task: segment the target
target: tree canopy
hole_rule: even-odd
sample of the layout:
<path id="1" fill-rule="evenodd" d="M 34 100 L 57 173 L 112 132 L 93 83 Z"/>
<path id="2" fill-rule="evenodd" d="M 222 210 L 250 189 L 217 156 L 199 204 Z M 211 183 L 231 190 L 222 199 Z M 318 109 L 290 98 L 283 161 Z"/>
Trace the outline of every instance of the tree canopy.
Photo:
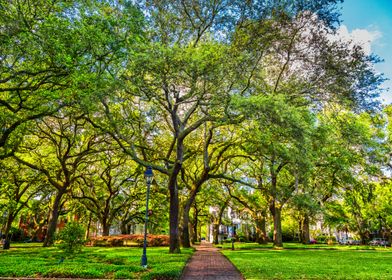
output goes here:
<path id="1" fill-rule="evenodd" d="M 211 222 L 216 240 L 220 224 L 225 223 L 225 211 L 230 208 L 252 224 L 259 242 L 267 242 L 271 230 L 275 246 L 283 246 L 282 217 L 298 217 L 301 242 L 309 242 L 311 225 L 320 222 L 330 227 L 351 229 L 364 240 L 375 230 L 391 231 L 391 218 L 386 190 L 391 185 L 386 170 L 390 168 L 390 107 L 382 107 L 376 100 L 384 77 L 373 69 L 379 58 L 365 53 L 363 47 L 339 38 L 336 31 L 339 25 L 338 0 L 252 1 L 201 0 L 151 1 L 16 1 L 0 1 L 0 120 L 1 208 L 7 217 L 2 229 L 8 237 L 12 224 L 25 208 L 28 217 L 36 217 L 40 210 L 34 204 L 44 200 L 51 210 L 47 218 L 40 219 L 48 226 L 44 245 L 51 245 L 59 218 L 70 213 L 78 214 L 88 226 L 94 221 L 102 227 L 102 234 L 107 235 L 116 224 L 124 233 L 143 220 L 145 190 L 141 175 L 146 167 L 151 166 L 156 174 L 152 187 L 153 226 L 149 230 L 170 233 L 170 252 L 180 252 L 180 244 L 187 247 L 201 236 L 200 224 Z"/>

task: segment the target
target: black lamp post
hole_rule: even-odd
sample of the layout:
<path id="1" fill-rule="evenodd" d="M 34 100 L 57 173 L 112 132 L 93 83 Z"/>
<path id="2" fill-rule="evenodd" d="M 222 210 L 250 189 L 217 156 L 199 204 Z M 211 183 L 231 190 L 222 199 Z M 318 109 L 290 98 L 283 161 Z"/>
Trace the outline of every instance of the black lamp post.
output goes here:
<path id="1" fill-rule="evenodd" d="M 381 236 L 382 234 L 382 218 L 380 214 L 378 215 L 379 223 L 379 237 L 383 237 Z"/>
<path id="2" fill-rule="evenodd" d="M 147 233 L 148 215 L 149 211 L 148 210 L 149 199 L 150 187 L 153 180 L 153 172 L 151 167 L 149 165 L 146 170 L 144 174 L 146 181 L 147 186 L 146 203 L 145 221 L 144 230 L 144 237 L 143 250 L 143 254 L 141 259 L 141 263 L 142 267 L 147 268 L 147 257 L 146 253 L 147 241 Z"/>
<path id="3" fill-rule="evenodd" d="M 232 224 L 232 235 L 231 240 L 232 246 L 231 250 L 234 250 L 235 233 L 234 224 L 234 219 L 235 215 L 232 209 L 230 215 L 231 216 Z"/>

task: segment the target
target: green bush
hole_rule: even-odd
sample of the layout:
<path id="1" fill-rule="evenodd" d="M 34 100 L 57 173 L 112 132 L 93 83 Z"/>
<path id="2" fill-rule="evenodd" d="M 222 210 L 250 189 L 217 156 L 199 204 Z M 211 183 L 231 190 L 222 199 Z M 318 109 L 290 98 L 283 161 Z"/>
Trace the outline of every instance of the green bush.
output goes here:
<path id="1" fill-rule="evenodd" d="M 247 242 L 249 241 L 247 237 L 248 236 L 243 235 L 245 234 L 240 233 L 238 235 L 237 233 L 236 240 L 236 241 L 243 242 Z"/>
<path id="2" fill-rule="evenodd" d="M 134 277 L 133 273 L 129 272 L 130 271 L 119 270 L 114 273 L 114 278 L 117 279 L 132 279 Z"/>
<path id="3" fill-rule="evenodd" d="M 11 227 L 9 234 L 10 234 L 11 240 L 12 241 L 19 241 L 23 240 L 23 231 L 20 229 L 15 227 Z"/>
<path id="4" fill-rule="evenodd" d="M 329 240 L 330 244 L 332 241 L 332 243 L 336 242 L 336 238 L 335 236 L 331 236 L 325 235 L 321 234 L 323 235 L 318 235 L 316 238 L 317 243 L 326 243 L 324 244 L 328 243 Z"/>
<path id="5" fill-rule="evenodd" d="M 135 246 L 142 247 L 144 242 L 144 235 L 140 234 L 132 234 L 130 235 L 120 235 L 106 236 L 102 236 L 91 238 L 90 243 L 93 246 L 102 246 L 100 247 L 109 246 L 113 247 L 130 246 Z M 148 247 L 169 246 L 169 235 L 156 235 L 148 234 L 147 239 L 147 243 Z"/>
<path id="6" fill-rule="evenodd" d="M 65 226 L 59 233 L 56 238 L 59 242 L 59 247 L 65 251 L 66 253 L 70 253 L 71 254 L 76 252 L 80 252 L 82 247 L 84 244 L 84 235 L 85 231 L 84 229 L 79 223 L 75 222 L 70 222 L 65 225 Z"/>
<path id="7" fill-rule="evenodd" d="M 178 278 L 182 275 L 181 274 L 178 270 L 179 269 L 161 269 L 161 270 L 150 272 L 147 274 L 142 276 L 141 280 L 169 280 L 180 279 Z"/>

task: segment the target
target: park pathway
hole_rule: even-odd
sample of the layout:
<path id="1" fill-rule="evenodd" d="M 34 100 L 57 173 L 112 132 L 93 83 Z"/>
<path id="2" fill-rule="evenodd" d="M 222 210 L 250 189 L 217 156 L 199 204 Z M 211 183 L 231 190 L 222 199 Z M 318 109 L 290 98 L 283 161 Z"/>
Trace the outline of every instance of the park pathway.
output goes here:
<path id="1" fill-rule="evenodd" d="M 201 245 L 195 247 L 196 251 L 187 264 L 182 275 L 181 280 L 241 280 L 245 279 L 242 276 L 230 261 L 220 253 L 218 249 L 212 246 L 212 244 L 206 242 L 202 242 Z"/>

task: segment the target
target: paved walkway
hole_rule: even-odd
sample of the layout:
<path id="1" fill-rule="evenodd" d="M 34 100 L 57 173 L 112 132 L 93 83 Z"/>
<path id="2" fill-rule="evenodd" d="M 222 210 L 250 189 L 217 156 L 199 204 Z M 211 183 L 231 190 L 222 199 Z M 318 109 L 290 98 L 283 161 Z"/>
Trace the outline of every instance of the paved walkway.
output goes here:
<path id="1" fill-rule="evenodd" d="M 218 249 L 212 246 L 212 244 L 206 242 L 202 242 L 200 246 L 196 246 L 196 251 L 186 266 L 182 275 L 181 280 L 241 280 L 245 279 L 242 276 L 230 261 L 220 253 Z"/>

